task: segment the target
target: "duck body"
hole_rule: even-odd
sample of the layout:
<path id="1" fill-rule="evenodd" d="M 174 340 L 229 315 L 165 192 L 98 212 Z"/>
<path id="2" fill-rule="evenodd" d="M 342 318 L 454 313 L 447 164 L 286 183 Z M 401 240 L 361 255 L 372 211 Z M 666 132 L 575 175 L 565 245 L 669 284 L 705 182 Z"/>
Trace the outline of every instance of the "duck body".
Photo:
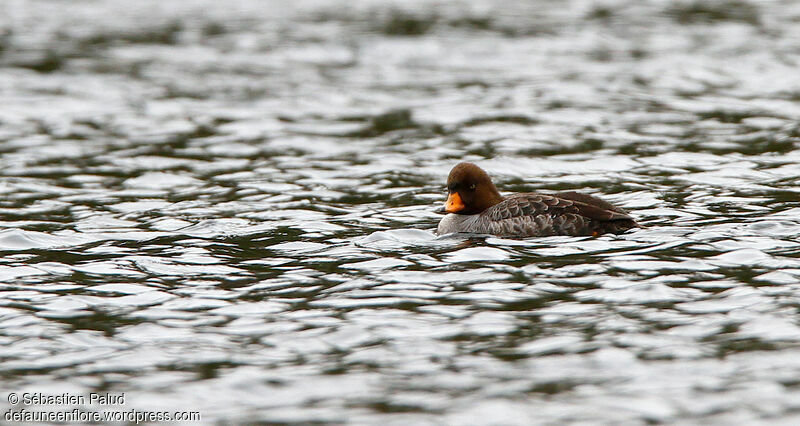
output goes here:
<path id="1" fill-rule="evenodd" d="M 596 197 L 571 191 L 551 194 L 525 193 L 502 197 L 486 173 L 473 163 L 461 163 L 453 168 L 448 179 L 448 200 L 445 205 L 445 211 L 449 212 L 440 222 L 437 229 L 438 234 L 459 233 L 471 233 L 518 237 L 566 235 L 571 236 L 598 235 L 606 233 L 618 233 L 639 226 L 624 210 Z"/>

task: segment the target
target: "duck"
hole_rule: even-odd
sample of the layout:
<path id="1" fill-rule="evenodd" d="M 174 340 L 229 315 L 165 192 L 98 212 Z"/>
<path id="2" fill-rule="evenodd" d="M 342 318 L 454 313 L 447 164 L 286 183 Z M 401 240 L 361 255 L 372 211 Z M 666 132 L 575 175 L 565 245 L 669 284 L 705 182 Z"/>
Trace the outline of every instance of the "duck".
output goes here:
<path id="1" fill-rule="evenodd" d="M 572 191 L 545 194 L 533 192 L 502 196 L 487 173 L 475 164 L 468 162 L 461 162 L 452 168 L 447 179 L 448 196 L 442 213 L 447 213 L 438 224 L 437 231 L 439 235 L 454 233 L 486 234 L 507 237 L 576 236 L 597 236 L 608 233 L 616 234 L 641 226 L 626 211 L 594 196 Z"/>

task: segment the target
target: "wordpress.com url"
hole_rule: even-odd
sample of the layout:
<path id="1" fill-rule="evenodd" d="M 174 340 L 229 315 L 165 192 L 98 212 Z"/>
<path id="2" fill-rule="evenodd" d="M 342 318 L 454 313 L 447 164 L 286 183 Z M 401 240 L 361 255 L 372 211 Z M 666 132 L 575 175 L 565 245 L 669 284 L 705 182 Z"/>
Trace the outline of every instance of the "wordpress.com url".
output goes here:
<path id="1" fill-rule="evenodd" d="M 13 422 L 125 422 L 138 424 L 145 422 L 169 422 L 173 421 L 190 422 L 201 422 L 201 413 L 196 411 L 142 411 L 133 409 L 124 411 L 84 411 L 77 408 L 70 411 L 39 411 L 23 409 L 6 411 L 2 417 L 5 421 Z"/>

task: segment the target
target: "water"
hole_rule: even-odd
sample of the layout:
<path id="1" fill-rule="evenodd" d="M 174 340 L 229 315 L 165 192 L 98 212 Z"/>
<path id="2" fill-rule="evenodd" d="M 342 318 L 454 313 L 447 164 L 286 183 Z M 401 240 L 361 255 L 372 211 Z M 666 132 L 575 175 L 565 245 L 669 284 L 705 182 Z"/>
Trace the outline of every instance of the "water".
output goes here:
<path id="1" fill-rule="evenodd" d="M 0 353 L 4 412 L 9 392 L 126 392 L 126 409 L 200 411 L 204 423 L 231 422 L 394 424 L 731 423 L 796 424 L 800 419 L 800 260 L 798 208 L 800 81 L 797 77 L 800 6 L 790 1 L 638 2 L 438 2 L 314 1 L 158 2 L 41 0 L 0 4 Z M 461 160 L 476 161 L 492 175 L 502 192 L 578 190 L 601 196 L 631 211 L 646 227 L 617 236 L 513 239 L 434 236 L 448 170 Z"/>

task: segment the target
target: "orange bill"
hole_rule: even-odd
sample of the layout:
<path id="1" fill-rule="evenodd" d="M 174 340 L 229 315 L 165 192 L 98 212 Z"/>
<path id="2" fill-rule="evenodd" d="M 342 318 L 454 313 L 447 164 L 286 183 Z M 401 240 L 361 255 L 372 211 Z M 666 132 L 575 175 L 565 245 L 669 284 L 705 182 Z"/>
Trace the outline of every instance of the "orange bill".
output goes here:
<path id="1" fill-rule="evenodd" d="M 454 192 L 449 194 L 448 198 L 445 204 L 445 211 L 451 213 L 455 213 L 460 211 L 464 209 L 464 205 L 458 192 Z"/>

